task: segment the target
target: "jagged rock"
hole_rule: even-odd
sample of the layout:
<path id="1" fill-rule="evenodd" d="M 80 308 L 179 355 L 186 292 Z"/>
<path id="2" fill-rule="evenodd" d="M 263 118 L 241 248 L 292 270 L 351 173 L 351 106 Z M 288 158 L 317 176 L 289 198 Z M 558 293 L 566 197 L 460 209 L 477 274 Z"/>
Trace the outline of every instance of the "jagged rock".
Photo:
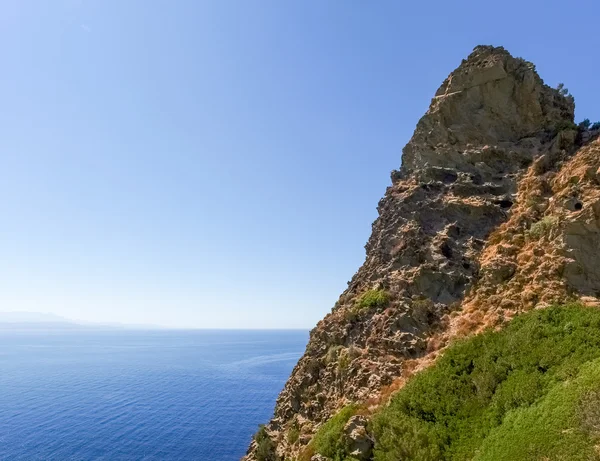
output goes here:
<path id="1" fill-rule="evenodd" d="M 368 433 L 367 429 L 368 419 L 364 416 L 357 415 L 350 418 L 344 428 L 344 437 L 350 456 L 362 461 L 370 459 L 373 446 L 373 442 Z"/>
<path id="2" fill-rule="evenodd" d="M 403 152 L 401 169 L 391 172 L 392 183 L 377 206 L 379 214 L 367 243 L 365 262 L 349 283 L 333 310 L 312 330 L 307 348 L 279 397 L 270 427 L 286 428 L 299 418 L 312 422 L 315 429 L 346 404 L 375 398 L 384 387 L 401 380 L 408 366 L 421 368 L 434 359 L 436 352 L 452 338 L 508 319 L 517 311 L 567 298 L 572 291 L 593 297 L 600 293 L 600 269 L 593 263 L 600 244 L 600 195 L 598 191 L 600 163 L 597 142 L 589 143 L 579 162 L 572 155 L 581 141 L 576 132 L 568 129 L 574 122 L 574 100 L 545 85 L 532 64 L 498 47 L 478 46 L 442 84 Z M 345 432 L 348 444 L 356 444 L 356 456 L 367 460 L 370 444 L 362 416 L 350 419 Z M 386 291 L 389 301 L 362 308 L 357 304 L 362 294 L 370 290 Z M 304 439 L 291 447 L 282 437 L 277 448 L 279 454 L 293 459 L 303 448 Z M 547 216 L 552 219 L 537 225 L 537 234 L 530 227 Z M 357 354 L 341 353 L 351 347 L 361 351 Z M 247 460 L 254 460 L 251 448 Z"/>

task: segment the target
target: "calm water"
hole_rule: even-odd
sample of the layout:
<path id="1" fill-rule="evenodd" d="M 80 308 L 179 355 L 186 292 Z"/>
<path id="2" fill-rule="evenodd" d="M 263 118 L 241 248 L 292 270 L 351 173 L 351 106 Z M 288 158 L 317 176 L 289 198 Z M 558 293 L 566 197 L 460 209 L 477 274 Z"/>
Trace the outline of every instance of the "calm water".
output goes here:
<path id="1" fill-rule="evenodd" d="M 258 424 L 270 419 L 276 397 L 304 349 L 309 333 L 296 331 L 262 332 L 217 331 L 91 332 L 58 333 L 22 332 L 0 332 L 0 460 L 178 460 L 233 461 L 242 457 Z"/>

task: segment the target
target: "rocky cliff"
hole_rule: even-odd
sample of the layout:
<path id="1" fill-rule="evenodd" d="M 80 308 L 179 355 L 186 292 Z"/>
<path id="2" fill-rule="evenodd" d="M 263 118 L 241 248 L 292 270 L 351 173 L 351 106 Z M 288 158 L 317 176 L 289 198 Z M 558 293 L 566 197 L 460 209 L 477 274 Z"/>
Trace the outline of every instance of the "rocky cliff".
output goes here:
<path id="1" fill-rule="evenodd" d="M 594 140 L 596 133 L 579 132 L 574 124 L 574 99 L 544 84 L 532 64 L 497 47 L 478 46 L 441 85 L 403 152 L 401 169 L 392 172 L 392 183 L 378 206 L 379 214 L 366 247 L 366 259 L 332 310 L 311 332 L 309 344 L 277 401 L 274 417 L 262 433 L 271 441 L 261 447 L 253 443 L 245 460 L 312 458 L 306 447 L 318 427 L 345 405 L 358 401 L 372 408 L 380 404 L 416 370 L 428 366 L 452 339 L 500 325 L 519 312 L 579 297 L 587 304 L 596 304 L 600 289 L 600 269 L 595 256 L 600 248 L 600 144 Z M 363 432 L 368 415 L 353 417 L 347 435 L 356 444 L 355 457 L 368 460 L 370 451 Z"/>

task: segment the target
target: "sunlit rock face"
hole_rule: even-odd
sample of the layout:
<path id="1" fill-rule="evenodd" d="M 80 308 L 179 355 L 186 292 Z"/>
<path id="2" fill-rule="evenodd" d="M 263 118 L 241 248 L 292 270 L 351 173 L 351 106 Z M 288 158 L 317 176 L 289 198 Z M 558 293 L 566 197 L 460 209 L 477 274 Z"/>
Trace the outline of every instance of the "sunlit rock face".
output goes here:
<path id="1" fill-rule="evenodd" d="M 378 405 L 381 394 L 390 385 L 400 386 L 410 370 L 427 366 L 450 340 L 504 322 L 518 312 L 579 296 L 592 306 L 600 292 L 600 271 L 596 256 L 600 248 L 600 146 L 592 134 L 574 130 L 574 99 L 544 84 L 531 63 L 512 56 L 501 47 L 479 46 L 443 82 L 403 151 L 401 168 L 392 172 L 392 182 L 378 205 L 379 214 L 366 245 L 366 259 L 332 310 L 312 331 L 308 345 L 277 401 L 274 417 L 266 428 L 274 444 L 273 459 L 294 459 L 307 454 L 306 447 L 318 427 L 346 404 L 357 402 Z M 370 446 L 362 431 L 368 421 L 361 415 L 346 429 L 359 459 L 369 459 Z M 251 444 L 246 460 L 257 460 L 257 445 Z"/>

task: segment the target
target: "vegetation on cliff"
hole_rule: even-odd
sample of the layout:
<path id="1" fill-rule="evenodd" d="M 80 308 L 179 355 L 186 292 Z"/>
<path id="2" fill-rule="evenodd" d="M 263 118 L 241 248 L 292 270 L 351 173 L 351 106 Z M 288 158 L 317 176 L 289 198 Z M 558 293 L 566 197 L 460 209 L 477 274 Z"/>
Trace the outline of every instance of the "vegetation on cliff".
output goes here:
<path id="1" fill-rule="evenodd" d="M 447 460 L 505 461 L 550 459 L 587 460 L 600 459 L 597 449 L 600 433 L 600 310 L 576 305 L 569 305 L 530 312 L 517 317 L 500 331 L 489 331 L 457 343 L 450 347 L 435 365 L 417 375 L 393 397 L 389 405 L 372 417 L 370 432 L 375 442 L 374 461 L 390 461 L 407 460 L 430 461 Z M 320 429 L 312 442 L 316 451 L 334 460 L 350 459 L 340 438 L 341 431 L 333 421 L 346 421 L 354 408 L 349 406 Z"/>
<path id="2" fill-rule="evenodd" d="M 401 168 L 392 172 L 392 183 L 377 206 L 379 214 L 366 247 L 366 259 L 332 310 L 312 331 L 308 346 L 278 399 L 274 414 L 264 433 L 273 441 L 267 448 L 282 460 L 317 461 L 467 460 L 592 459 L 600 456 L 600 440 L 594 440 L 600 424 L 599 394 L 589 386 L 600 369 L 599 312 L 572 305 L 539 313 L 540 309 L 577 300 L 588 307 L 600 307 L 600 272 L 597 255 L 600 247 L 600 137 L 600 124 L 589 121 L 574 123 L 574 100 L 562 84 L 556 89 L 545 85 L 532 63 L 513 57 L 501 47 L 479 46 L 443 82 L 403 151 Z M 263 461 L 256 453 L 269 442 L 253 443 L 244 461 Z M 406 385 L 385 408 L 390 393 Z M 413 379 L 413 371 L 435 366 Z M 458 342 L 484 331 L 482 336 Z M 508 324 L 508 330 L 494 332 Z"/>

